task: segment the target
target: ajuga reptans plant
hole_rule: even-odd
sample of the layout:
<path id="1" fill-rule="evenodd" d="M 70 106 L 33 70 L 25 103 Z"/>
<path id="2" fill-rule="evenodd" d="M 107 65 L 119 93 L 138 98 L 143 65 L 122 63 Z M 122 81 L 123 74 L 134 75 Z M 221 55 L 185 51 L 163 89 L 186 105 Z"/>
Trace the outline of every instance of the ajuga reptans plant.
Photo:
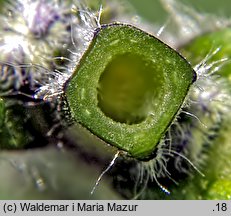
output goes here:
<path id="1" fill-rule="evenodd" d="M 158 199 L 225 199 L 230 197 L 230 174 L 223 157 L 229 158 L 229 138 L 230 82 L 229 66 L 230 50 L 227 44 L 230 38 L 229 20 L 199 13 L 177 1 L 169 0 L 161 1 L 171 18 L 161 27 L 144 21 L 136 22 L 133 11 L 120 6 L 122 2 L 108 2 L 99 6 L 96 2 L 41 0 L 21 1 L 3 2 L 0 32 L 0 58 L 1 66 L 0 89 L 0 138 L 2 172 L 8 166 L 14 167 L 7 176 L 20 176 L 20 183 L 29 182 L 28 187 L 19 187 L 22 192 L 12 196 L 6 192 L 12 181 L 2 180 L 2 198 L 58 198 L 91 199 L 123 198 Z M 62 188 L 70 185 L 65 193 Z M 217 157 L 217 164 L 213 161 Z M 68 172 L 74 173 L 71 177 Z"/>

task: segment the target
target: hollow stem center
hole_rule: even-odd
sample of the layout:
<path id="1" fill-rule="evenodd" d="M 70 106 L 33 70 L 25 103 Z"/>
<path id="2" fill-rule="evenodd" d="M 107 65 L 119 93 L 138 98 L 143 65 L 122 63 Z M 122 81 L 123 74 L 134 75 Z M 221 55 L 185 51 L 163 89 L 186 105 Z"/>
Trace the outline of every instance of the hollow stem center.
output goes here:
<path id="1" fill-rule="evenodd" d="M 98 105 L 104 114 L 112 119 L 117 122 L 131 124 L 136 124 L 141 122 L 145 120 L 149 113 L 153 111 L 155 104 L 158 104 L 158 102 L 154 100 L 158 98 L 162 83 L 163 77 L 157 72 L 153 62 L 144 60 L 142 56 L 129 53 L 125 54 L 119 55 L 114 58 L 107 66 L 101 76 L 99 80 L 98 97 Z"/>

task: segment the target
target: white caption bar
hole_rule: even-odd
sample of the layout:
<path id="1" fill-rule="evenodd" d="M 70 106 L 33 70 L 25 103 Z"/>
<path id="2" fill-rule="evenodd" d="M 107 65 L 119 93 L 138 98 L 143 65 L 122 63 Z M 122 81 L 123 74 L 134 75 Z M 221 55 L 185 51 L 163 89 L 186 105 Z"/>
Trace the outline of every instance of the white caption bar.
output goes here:
<path id="1" fill-rule="evenodd" d="M 35 216 L 40 215 L 42 216 L 55 215 L 57 216 L 62 215 L 62 216 L 66 215 L 70 216 L 74 215 L 78 216 L 85 215 L 95 215 L 99 216 L 102 215 L 109 216 L 114 215 L 118 216 L 122 215 L 137 216 L 151 215 L 156 216 L 154 215 L 168 216 L 172 215 L 183 216 L 196 216 L 200 215 L 207 216 L 219 216 L 217 215 L 226 216 L 231 216 L 231 201 L 150 201 L 152 200 L 144 201 L 105 201 L 91 201 L 83 200 L 79 201 L 73 200 L 60 200 L 56 201 L 52 200 L 44 201 L 22 201 L 16 200 L 18 201 L 0 201 L 0 215 L 31 215 Z"/>

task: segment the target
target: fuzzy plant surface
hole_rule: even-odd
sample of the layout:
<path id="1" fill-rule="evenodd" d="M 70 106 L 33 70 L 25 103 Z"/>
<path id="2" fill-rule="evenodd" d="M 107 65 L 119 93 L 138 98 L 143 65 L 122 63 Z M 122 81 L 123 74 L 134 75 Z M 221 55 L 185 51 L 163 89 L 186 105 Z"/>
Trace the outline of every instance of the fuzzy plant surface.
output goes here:
<path id="1" fill-rule="evenodd" d="M 0 199 L 231 199 L 231 143 L 230 139 L 231 79 L 231 49 L 229 42 L 231 38 L 230 19 L 216 15 L 199 12 L 177 0 L 162 0 L 158 3 L 166 13 L 167 21 L 162 24 L 145 20 L 144 16 L 139 16 L 133 7 L 126 1 L 88 1 L 74 0 L 63 1 L 53 0 L 9 0 L 1 1 L 0 30 L 0 171 L 5 174 L 0 176 Z"/>

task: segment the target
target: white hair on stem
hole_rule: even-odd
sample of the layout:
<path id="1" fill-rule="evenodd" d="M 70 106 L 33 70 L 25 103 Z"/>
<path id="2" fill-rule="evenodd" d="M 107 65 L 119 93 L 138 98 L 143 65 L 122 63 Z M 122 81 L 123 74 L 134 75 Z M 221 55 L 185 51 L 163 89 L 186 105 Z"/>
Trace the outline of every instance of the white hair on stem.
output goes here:
<path id="1" fill-rule="evenodd" d="M 67 49 L 70 55 L 69 57 L 58 57 L 58 58 L 67 60 L 67 64 L 64 65 L 62 72 L 56 70 L 50 73 L 50 79 L 46 80 L 37 91 L 35 95 L 36 99 L 41 97 L 45 100 L 52 98 L 63 93 L 63 87 L 66 82 L 74 72 L 75 68 L 79 61 L 91 42 L 93 38 L 95 29 L 100 27 L 101 6 L 100 11 L 95 13 L 87 9 L 81 5 L 79 7 L 73 3 L 71 10 L 72 14 L 71 13 L 70 34 L 71 46 Z M 97 14 L 98 13 L 98 17 Z"/>
<path id="2" fill-rule="evenodd" d="M 137 199 L 145 190 L 149 181 L 155 182 L 161 190 L 167 194 L 170 194 L 170 191 L 158 181 L 158 178 L 163 177 L 170 177 L 170 175 L 171 175 L 167 169 L 167 165 L 169 158 L 164 155 L 163 156 L 163 151 L 166 147 L 166 140 L 163 140 L 158 144 L 155 158 L 148 161 L 144 161 L 144 162 L 141 161 L 137 163 L 137 167 L 138 171 L 136 187 L 139 183 L 143 185 L 141 190 L 133 197 L 133 199 Z M 173 180 L 175 182 L 172 178 L 169 179 Z"/>
<path id="3" fill-rule="evenodd" d="M 143 184 L 141 190 L 137 193 L 135 195 L 132 199 L 136 199 L 144 193 L 146 188 L 149 181 L 154 182 L 155 182 L 160 189 L 169 196 L 171 194 L 171 190 L 165 186 L 164 186 L 160 183 L 158 179 L 161 178 L 167 178 L 171 180 L 175 185 L 178 185 L 178 181 L 177 183 L 171 176 L 171 172 L 167 170 L 167 165 L 169 161 L 171 158 L 175 160 L 179 158 L 187 163 L 197 172 L 203 177 L 205 176 L 194 163 L 194 162 L 189 159 L 184 153 L 186 153 L 184 151 L 180 153 L 176 150 L 173 150 L 180 144 L 178 143 L 174 143 L 174 146 L 169 146 L 168 140 L 169 139 L 165 138 L 158 144 L 155 158 L 152 159 L 148 161 L 141 162 L 141 161 L 137 163 L 137 168 L 139 171 L 137 177 L 136 188 L 139 184 Z M 187 173 L 190 171 L 188 170 L 181 170 L 181 167 L 175 167 L 178 171 Z"/>
<path id="4" fill-rule="evenodd" d="M 100 174 L 93 188 L 90 193 L 91 195 L 95 192 L 96 188 L 101 180 L 104 174 L 108 172 L 113 166 L 116 160 L 119 156 L 119 154 L 122 152 L 118 151 L 117 152 L 114 156 L 112 160 L 105 170 Z"/>
<path id="5" fill-rule="evenodd" d="M 198 78 L 194 85 L 194 86 L 191 90 L 190 96 L 190 100 L 194 103 L 194 107 L 198 110 L 199 109 L 215 114 L 218 119 L 221 114 L 228 113 L 231 106 L 230 97 L 230 91 L 229 84 L 226 79 L 222 78 L 218 73 L 222 68 L 224 66 L 228 63 L 230 63 L 230 58 L 222 58 L 215 61 L 211 61 L 212 57 L 219 53 L 222 47 L 212 48 L 206 56 L 199 63 L 194 66 L 194 70 L 197 72 Z"/>
<path id="6" fill-rule="evenodd" d="M 205 77 L 205 78 L 210 76 L 214 74 L 222 68 L 224 64 L 228 63 L 228 59 L 229 60 L 227 57 L 225 58 L 220 59 L 216 61 L 213 61 L 209 63 L 209 59 L 210 61 L 213 56 L 215 56 L 220 51 L 222 47 L 217 47 L 219 48 L 211 48 L 211 49 L 207 55 L 197 64 L 194 66 L 194 70 L 195 70 L 199 78 L 199 79 Z"/>

